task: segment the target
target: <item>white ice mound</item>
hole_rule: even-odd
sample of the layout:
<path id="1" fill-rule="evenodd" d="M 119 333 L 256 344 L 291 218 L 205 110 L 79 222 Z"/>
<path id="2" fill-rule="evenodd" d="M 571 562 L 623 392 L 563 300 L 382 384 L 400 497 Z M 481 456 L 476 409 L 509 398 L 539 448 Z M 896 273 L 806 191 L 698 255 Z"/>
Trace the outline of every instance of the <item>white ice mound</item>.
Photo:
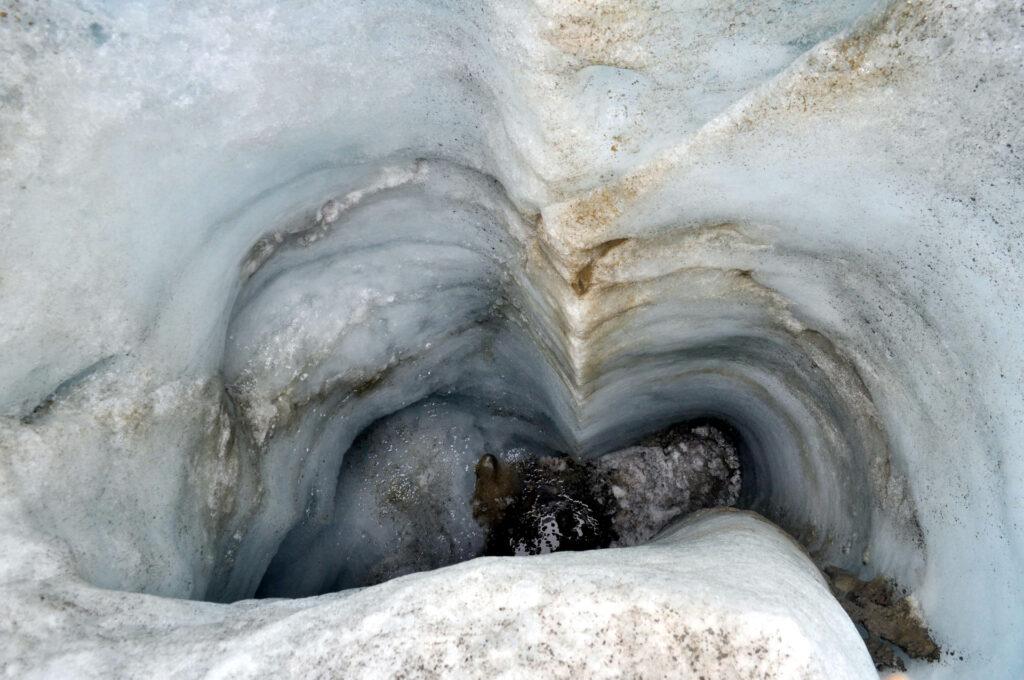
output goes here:
<path id="1" fill-rule="evenodd" d="M 520 558 L 481 558 L 435 571 L 411 575 L 369 588 L 302 600 L 249 601 L 223 606 L 146 597 L 120 597 L 80 584 L 22 600 L 23 628 L 40 634 L 6 644 L 8 668 L 21 678 L 56 676 L 176 678 L 183 674 L 220 678 L 307 677 L 612 678 L 627 672 L 638 677 L 709 678 L 826 678 L 840 680 L 874 677 L 874 668 L 857 632 L 802 549 L 779 529 L 753 513 L 712 509 L 689 517 L 646 546 Z"/>

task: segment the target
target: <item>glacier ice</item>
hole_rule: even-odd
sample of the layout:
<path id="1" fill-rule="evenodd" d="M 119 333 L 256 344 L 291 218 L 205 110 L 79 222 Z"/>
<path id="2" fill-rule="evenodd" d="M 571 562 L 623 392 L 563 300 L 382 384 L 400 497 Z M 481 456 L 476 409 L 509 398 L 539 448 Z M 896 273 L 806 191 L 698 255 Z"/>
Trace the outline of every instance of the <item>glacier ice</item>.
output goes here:
<path id="1" fill-rule="evenodd" d="M 670 663 L 671 632 L 715 624 L 736 638 L 729 672 L 752 673 L 751 646 L 792 652 L 775 676 L 871 677 L 870 660 L 808 559 L 775 528 L 742 512 L 700 515 L 648 546 L 507 561 L 482 559 L 353 591 L 352 565 L 396 576 L 387 546 L 414 541 L 430 567 L 470 554 L 481 538 L 466 506 L 399 492 L 413 502 L 369 528 L 362 479 L 376 463 L 439 493 L 463 493 L 482 447 L 600 456 L 683 419 L 717 418 L 740 434 L 744 505 L 785 529 L 817 560 L 869 577 L 882 573 L 908 590 L 946 653 L 938 664 L 911 663 L 912 677 L 1024 676 L 1024 347 L 1023 343 L 1024 22 L 1018 2 L 611 0 L 332 2 L 47 0 L 10 6 L 0 18 L 0 600 L 0 669 L 12 677 L 229 676 L 330 672 L 373 677 L 429 660 L 435 669 L 566 672 L 558 663 L 596 664 L 585 645 L 620 633 L 618 616 L 655 627 L 617 649 L 656 673 Z M 459 647 L 431 626 L 445 624 L 467 635 Z M 572 625 L 555 637 L 550 621 Z"/>

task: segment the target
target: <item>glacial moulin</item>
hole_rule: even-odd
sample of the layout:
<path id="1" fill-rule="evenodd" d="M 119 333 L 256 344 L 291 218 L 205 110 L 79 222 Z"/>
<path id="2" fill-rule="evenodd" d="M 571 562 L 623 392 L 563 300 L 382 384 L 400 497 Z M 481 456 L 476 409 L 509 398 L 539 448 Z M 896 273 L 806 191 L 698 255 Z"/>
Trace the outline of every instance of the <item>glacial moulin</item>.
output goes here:
<path id="1" fill-rule="evenodd" d="M 910 662 L 913 678 L 1024 677 L 1024 261 L 1024 19 L 1019 2 L 619 0 L 213 2 L 204 0 L 4 2 L 0 4 L 0 672 L 10 677 L 553 676 L 616 676 L 616 669 L 684 677 L 874 677 L 868 653 L 811 559 L 867 580 L 883 575 L 909 594 L 945 653 L 936 663 Z M 715 419 L 736 431 L 744 477 L 739 511 L 696 514 L 645 546 L 520 558 L 483 558 L 353 591 L 346 570 L 373 558 L 361 531 L 459 536 L 443 547 L 454 560 L 473 555 L 483 541 L 468 505 L 475 463 L 484 451 L 562 452 L 595 458 L 689 419 Z M 396 508 L 390 525 L 360 526 L 360 505 L 384 499 Z"/>

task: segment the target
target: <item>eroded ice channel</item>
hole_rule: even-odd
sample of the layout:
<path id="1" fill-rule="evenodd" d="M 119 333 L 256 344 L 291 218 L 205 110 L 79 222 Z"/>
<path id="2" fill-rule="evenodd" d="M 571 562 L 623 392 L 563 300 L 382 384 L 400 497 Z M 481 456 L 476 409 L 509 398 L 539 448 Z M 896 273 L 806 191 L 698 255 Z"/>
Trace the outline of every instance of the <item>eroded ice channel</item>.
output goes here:
<path id="1" fill-rule="evenodd" d="M 808 556 L 868 578 L 882 574 L 907 591 L 946 653 L 938 663 L 911 662 L 912 677 L 1020 677 L 1024 674 L 1022 322 L 1022 12 L 1015 2 L 589 2 L 211 3 L 197 2 L 10 2 L 0 11 L 0 545 L 0 668 L 11 677 L 381 675 L 605 675 L 617 668 L 694 677 L 873 677 L 863 644 Z M 357 590 L 299 599 L 251 600 L 269 573 L 301 595 L 331 590 L 317 554 L 325 528 L 353 544 L 337 509 L 365 490 L 339 483 L 354 454 L 400 441 L 431 442 L 438 464 L 464 470 L 452 483 L 472 486 L 473 464 L 487 447 L 602 456 L 673 423 L 710 417 L 734 427 L 744 452 L 743 506 L 774 522 L 731 512 L 691 517 L 649 545 L 535 557 L 479 559 Z"/>

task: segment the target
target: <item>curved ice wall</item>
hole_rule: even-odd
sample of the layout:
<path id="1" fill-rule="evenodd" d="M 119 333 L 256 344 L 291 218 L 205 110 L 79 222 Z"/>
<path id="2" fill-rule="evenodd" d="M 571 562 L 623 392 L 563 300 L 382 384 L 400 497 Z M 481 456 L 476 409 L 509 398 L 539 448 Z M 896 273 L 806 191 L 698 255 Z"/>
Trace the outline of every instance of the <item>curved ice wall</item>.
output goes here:
<path id="1" fill-rule="evenodd" d="M 680 419 L 715 416 L 743 436 L 746 504 L 785 527 L 822 561 L 894 578 L 912 593 L 948 656 L 932 677 L 1024 674 L 1022 324 L 1024 16 L 1014 2 L 548 2 L 271 3 L 101 2 L 14 4 L 1 20 L 0 329 L 1 576 L 7 584 L 74 578 L 115 590 L 224 602 L 263 595 L 311 595 L 358 583 L 360 565 L 338 558 L 337 545 L 357 545 L 352 524 L 376 501 L 366 484 L 394 482 L 345 459 L 351 447 L 436 489 L 467 492 L 473 462 L 483 448 L 554 449 L 595 456 Z M 482 539 L 466 508 L 426 507 L 414 493 L 384 533 L 415 517 L 452 540 L 426 550 L 441 564 L 470 556 Z M 15 613 L 34 605 L 27 597 L 11 600 Z"/>

